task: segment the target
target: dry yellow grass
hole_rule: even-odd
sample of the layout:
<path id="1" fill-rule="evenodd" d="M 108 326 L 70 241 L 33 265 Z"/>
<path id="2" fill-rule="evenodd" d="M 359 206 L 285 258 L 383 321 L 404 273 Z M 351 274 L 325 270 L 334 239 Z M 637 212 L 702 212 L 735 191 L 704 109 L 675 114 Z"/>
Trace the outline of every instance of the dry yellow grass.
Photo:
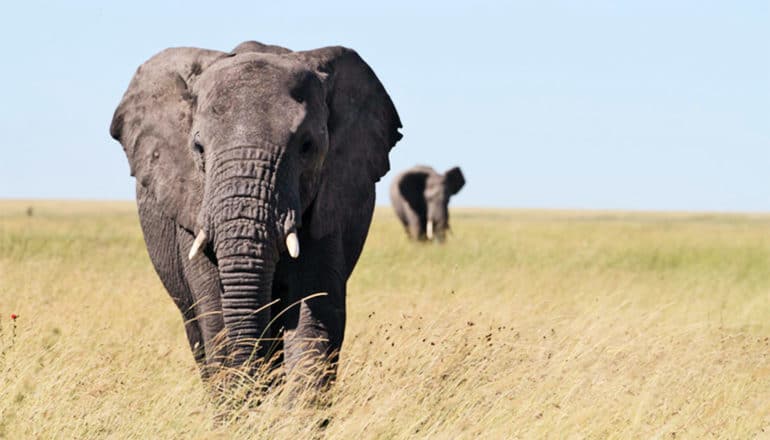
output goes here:
<path id="1" fill-rule="evenodd" d="M 236 420 L 214 421 L 219 409 L 209 403 L 184 338 L 180 317 L 150 266 L 132 203 L 0 202 L 0 437 L 17 438 L 295 438 L 683 438 L 755 438 L 770 434 L 770 216 L 588 212 L 454 210 L 454 234 L 446 246 L 410 244 L 388 209 L 378 209 L 363 256 L 349 284 L 349 319 L 338 384 L 330 393 L 330 407 L 300 406 L 292 409 L 275 400 L 238 412 Z M 19 314 L 14 330 L 8 314 Z M 33 217 L 25 215 L 27 206 L 34 206 Z"/>

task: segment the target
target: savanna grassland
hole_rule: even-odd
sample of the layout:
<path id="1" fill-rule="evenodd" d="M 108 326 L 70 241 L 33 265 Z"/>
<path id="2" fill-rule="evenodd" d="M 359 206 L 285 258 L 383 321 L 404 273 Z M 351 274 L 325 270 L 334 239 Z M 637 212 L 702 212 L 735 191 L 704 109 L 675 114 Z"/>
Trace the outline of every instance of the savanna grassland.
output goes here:
<path id="1" fill-rule="evenodd" d="M 770 436 L 770 216 L 650 213 L 453 210 L 453 233 L 446 246 L 410 244 L 389 209 L 378 209 L 363 255 L 349 283 L 347 335 L 337 385 L 329 394 L 330 405 L 288 405 L 269 396 L 262 402 L 224 416 L 203 388 L 185 339 L 181 319 L 150 265 L 132 203 L 42 202 L 0 201 L 0 437 L 15 438 L 594 438 L 750 438 Z"/>

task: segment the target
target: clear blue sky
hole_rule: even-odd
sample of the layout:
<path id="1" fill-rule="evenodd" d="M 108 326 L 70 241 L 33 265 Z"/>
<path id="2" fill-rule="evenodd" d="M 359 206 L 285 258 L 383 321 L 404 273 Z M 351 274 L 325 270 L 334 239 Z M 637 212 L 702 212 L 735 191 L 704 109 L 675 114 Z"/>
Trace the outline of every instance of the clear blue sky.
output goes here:
<path id="1" fill-rule="evenodd" d="M 195 46 L 227 51 L 243 40 L 254 39 L 299 50 L 339 44 L 356 49 L 371 65 L 392 96 L 403 120 L 405 136 L 391 155 L 392 171 L 378 187 L 378 204 L 387 204 L 387 185 L 395 171 L 420 163 L 443 169 L 460 164 L 469 183 L 452 203 L 461 206 L 693 210 L 770 211 L 770 7 L 768 1 L 546 1 L 458 4 L 448 2 L 386 1 L 375 7 L 365 2 L 214 2 L 137 0 L 129 2 L 63 2 L 54 5 L 35 1 L 10 2 L 0 10 L 0 150 L 0 197 L 133 199 L 133 184 L 122 149 L 107 135 L 111 115 L 136 67 L 156 52 L 168 46 Z"/>

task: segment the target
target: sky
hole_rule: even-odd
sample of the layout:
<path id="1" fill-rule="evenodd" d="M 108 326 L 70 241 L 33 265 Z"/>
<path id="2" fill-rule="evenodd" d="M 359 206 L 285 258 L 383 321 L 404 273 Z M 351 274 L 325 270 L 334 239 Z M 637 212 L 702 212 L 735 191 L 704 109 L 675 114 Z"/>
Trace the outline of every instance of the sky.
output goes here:
<path id="1" fill-rule="evenodd" d="M 112 114 L 137 66 L 165 47 L 194 46 L 227 51 L 246 39 L 303 50 L 337 44 L 353 48 L 369 63 L 387 89 L 401 116 L 404 137 L 391 152 L 391 171 L 377 186 L 377 204 L 389 204 L 387 186 L 397 171 L 422 163 L 442 171 L 460 165 L 468 183 L 452 201 L 453 206 L 540 208 L 706 211 L 770 211 L 770 3 L 763 1 L 639 1 L 421 2 L 413 1 L 361 2 L 217 2 L 136 0 L 131 2 L 13 2 L 0 7 L 0 198 L 134 199 L 134 182 L 121 147 L 107 133 Z"/>

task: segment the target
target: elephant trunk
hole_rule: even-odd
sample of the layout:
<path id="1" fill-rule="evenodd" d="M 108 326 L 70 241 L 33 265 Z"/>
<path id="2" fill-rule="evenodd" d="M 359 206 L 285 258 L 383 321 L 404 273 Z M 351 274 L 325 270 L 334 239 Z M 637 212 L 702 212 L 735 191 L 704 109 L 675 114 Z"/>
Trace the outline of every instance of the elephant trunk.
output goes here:
<path id="1" fill-rule="evenodd" d="M 228 238 L 222 238 L 223 245 L 217 246 L 216 252 L 219 264 L 220 277 L 223 289 L 222 306 L 223 317 L 232 356 L 231 363 L 235 366 L 241 366 L 252 360 L 264 358 L 267 354 L 268 345 L 260 339 L 264 337 L 270 318 L 270 306 L 273 274 L 276 260 L 272 249 L 274 240 L 270 239 L 268 230 L 259 227 L 243 225 L 229 228 Z M 254 245 L 252 238 L 246 239 L 242 235 L 257 235 L 262 242 Z"/>
<path id="2" fill-rule="evenodd" d="M 267 336 L 267 327 L 270 321 L 273 277 L 281 245 L 288 232 L 284 226 L 286 214 L 282 214 L 277 201 L 277 170 L 280 160 L 279 155 L 266 148 L 242 147 L 224 151 L 215 157 L 210 169 L 210 186 L 207 191 L 214 252 L 217 258 L 222 289 L 222 312 L 231 355 L 229 364 L 237 367 L 249 365 L 252 372 L 254 365 L 250 361 L 261 361 L 268 355 L 270 344 L 261 339 Z"/>

